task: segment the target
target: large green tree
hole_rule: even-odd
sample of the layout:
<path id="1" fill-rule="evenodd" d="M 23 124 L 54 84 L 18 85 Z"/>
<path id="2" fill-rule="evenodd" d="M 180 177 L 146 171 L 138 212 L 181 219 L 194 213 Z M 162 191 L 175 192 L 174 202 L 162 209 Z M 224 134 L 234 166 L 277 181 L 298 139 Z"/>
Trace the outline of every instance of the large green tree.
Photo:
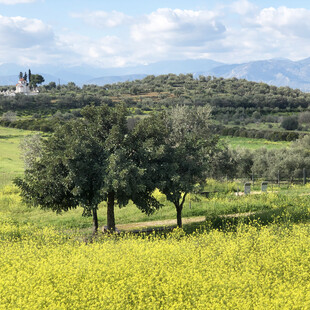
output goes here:
<path id="1" fill-rule="evenodd" d="M 166 195 L 167 199 L 174 204 L 177 212 L 177 225 L 182 228 L 182 211 L 187 194 L 198 189 L 204 185 L 207 176 L 209 172 L 213 154 L 219 139 L 210 133 L 209 124 L 210 107 L 199 107 L 197 108 L 185 106 L 176 106 L 167 113 L 164 119 L 166 125 L 165 150 L 165 157 L 161 164 L 161 170 L 162 172 L 159 184 L 159 189 Z"/>
<path id="2" fill-rule="evenodd" d="M 30 88 L 31 87 L 36 87 L 40 84 L 42 84 L 45 80 L 43 76 L 39 74 L 30 74 L 29 79 Z"/>
<path id="3" fill-rule="evenodd" d="M 98 204 L 101 200 L 100 190 L 102 185 L 102 180 L 101 175 L 102 171 L 100 163 L 104 161 L 99 148 L 94 139 L 89 139 L 87 128 L 83 131 L 84 124 L 80 124 L 76 122 L 70 122 L 56 131 L 54 135 L 47 140 L 43 140 L 39 158 L 32 162 L 25 171 L 25 175 L 23 179 L 19 178 L 15 180 L 15 184 L 21 189 L 21 193 L 25 202 L 30 205 L 39 206 L 43 209 L 50 209 L 58 213 L 63 211 L 67 211 L 80 205 L 84 209 L 83 214 L 86 215 L 92 214 L 94 231 L 98 230 L 97 208 Z"/>
<path id="4" fill-rule="evenodd" d="M 161 206 L 152 195 L 155 183 L 148 181 L 147 171 L 137 159 L 145 151 L 139 145 L 139 136 L 128 131 L 126 116 L 127 112 L 125 107 L 110 108 L 106 106 L 88 107 L 82 110 L 83 119 L 78 121 L 71 121 L 59 128 L 48 140 L 44 141 L 40 158 L 33 162 L 31 166 L 26 170 L 24 179 L 16 179 L 15 183 L 21 188 L 22 195 L 27 203 L 46 208 L 59 212 L 82 206 L 86 215 L 92 214 L 94 232 L 98 231 L 98 219 L 97 214 L 98 204 L 103 201 L 107 201 L 107 228 L 110 232 L 115 230 L 114 207 L 116 203 L 121 207 L 126 205 L 130 199 L 144 212 L 149 214 Z"/>

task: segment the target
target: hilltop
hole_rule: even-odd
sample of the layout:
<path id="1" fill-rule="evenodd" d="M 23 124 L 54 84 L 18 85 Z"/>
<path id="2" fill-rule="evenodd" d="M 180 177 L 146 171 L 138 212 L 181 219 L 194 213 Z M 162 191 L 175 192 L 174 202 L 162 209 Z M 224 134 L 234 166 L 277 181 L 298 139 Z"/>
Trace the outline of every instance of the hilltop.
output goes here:
<path id="1" fill-rule="evenodd" d="M 143 117 L 152 111 L 162 111 L 177 105 L 186 105 L 199 106 L 210 105 L 212 109 L 212 125 L 216 133 L 223 135 L 243 136 L 273 140 L 294 140 L 307 133 L 310 127 L 310 118 L 308 109 L 310 102 L 310 94 L 292 88 L 271 86 L 267 84 L 248 81 L 244 79 L 230 78 L 226 79 L 209 76 L 200 76 L 196 78 L 191 74 L 169 74 L 160 76 L 151 75 L 132 81 L 107 84 L 103 86 L 91 85 L 78 86 L 71 82 L 65 85 L 58 85 L 51 83 L 39 87 L 40 93 L 36 96 L 29 97 L 21 95 L 11 98 L 0 96 L 0 110 L 3 114 L 1 124 L 6 126 L 45 131 L 51 131 L 58 123 L 62 123 L 71 118 L 80 117 L 79 110 L 83 107 L 90 104 L 98 106 L 104 104 L 111 106 L 124 102 L 130 109 L 130 117 L 135 118 Z"/>
<path id="2" fill-rule="evenodd" d="M 33 69 L 45 76 L 46 83 L 53 81 L 57 84 L 66 84 L 71 81 L 80 86 L 91 84 L 102 86 L 106 84 L 136 80 L 138 78 L 142 79 L 148 75 L 179 74 L 193 74 L 194 78 L 200 75 L 230 78 L 235 77 L 239 79 L 246 79 L 250 81 L 261 82 L 276 86 L 288 86 L 292 88 L 297 88 L 303 91 L 310 91 L 310 58 L 298 61 L 292 61 L 288 59 L 279 59 L 261 60 L 244 63 L 234 64 L 226 64 L 207 59 L 192 59 L 186 60 L 164 61 L 137 66 L 118 68 L 101 68 L 82 65 L 78 66 L 63 67 L 40 65 L 32 65 Z M 13 85 L 15 82 L 14 72 L 24 71 L 27 69 L 15 64 L 2 64 L 0 67 L 0 85 Z"/>

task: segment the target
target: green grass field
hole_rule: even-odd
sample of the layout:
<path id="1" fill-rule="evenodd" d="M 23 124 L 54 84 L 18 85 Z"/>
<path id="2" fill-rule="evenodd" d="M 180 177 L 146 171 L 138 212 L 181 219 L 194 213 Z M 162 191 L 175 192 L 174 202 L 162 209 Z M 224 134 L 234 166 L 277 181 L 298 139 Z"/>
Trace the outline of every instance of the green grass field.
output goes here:
<path id="1" fill-rule="evenodd" d="M 288 218 L 294 222 L 300 222 L 307 221 L 310 217 L 309 209 L 310 201 L 310 185 L 293 187 L 288 190 L 263 194 L 259 192 L 257 194 L 237 196 L 235 192 L 222 193 L 218 193 L 209 198 L 204 197 L 200 195 L 190 195 L 185 203 L 183 213 L 183 218 L 190 218 L 199 216 L 203 216 L 210 224 L 213 228 L 220 228 L 229 225 L 236 225 L 241 221 L 250 222 L 254 220 L 258 220 L 265 224 L 286 221 Z M 45 211 L 38 208 L 30 208 L 23 204 L 19 195 L 18 189 L 11 186 L 7 186 L 0 190 L 0 217 L 4 220 L 20 225 L 32 225 L 42 228 L 48 226 L 52 226 L 59 230 L 84 230 L 86 234 L 91 232 L 92 223 L 91 218 L 82 217 L 82 208 L 75 209 L 61 214 L 56 214 L 51 211 Z M 116 225 L 140 222 L 158 221 L 162 221 L 176 218 L 176 214 L 175 207 L 170 203 L 166 201 L 165 197 L 158 192 L 155 193 L 156 198 L 163 203 L 163 207 L 152 215 L 148 216 L 143 213 L 131 203 L 127 206 L 120 209 L 116 207 L 115 211 Z M 99 207 L 98 214 L 100 227 L 106 225 L 106 205 L 103 201 Z M 200 225 L 198 224 L 191 224 L 184 228 L 188 231 L 192 231 Z M 236 217 L 230 215 L 244 214 L 247 216 Z"/>
<path id="2" fill-rule="evenodd" d="M 23 163 L 20 157 L 20 151 L 19 144 L 22 138 L 34 132 L 18 129 L 1 127 L 0 125 L 0 188 L 4 185 L 9 184 L 12 179 L 16 176 L 22 175 L 23 171 Z M 274 142 L 263 139 L 255 139 L 236 137 L 221 137 L 225 141 L 233 148 L 243 148 L 256 149 L 261 147 L 272 148 L 277 148 L 288 147 L 290 144 L 290 142 L 280 141 L 282 142 Z"/>
<path id="3" fill-rule="evenodd" d="M 82 212 L 81 208 L 58 215 L 48 211 L 43 211 L 37 208 L 28 208 L 21 202 L 18 194 L 18 190 L 10 185 L 13 178 L 23 174 L 23 163 L 20 157 L 20 151 L 19 144 L 22 138 L 33 132 L 16 129 L 0 127 L 0 189 L 2 189 L 0 199 L 0 211 L 2 216 L 7 217 L 17 223 L 22 224 L 28 223 L 37 225 L 42 228 L 47 225 L 51 225 L 59 228 L 72 229 L 82 229 L 91 227 L 91 218 L 86 218 L 81 216 Z M 211 217 L 232 213 L 243 212 L 269 210 L 271 205 L 266 199 L 264 195 L 255 198 L 251 197 L 238 197 L 234 196 L 234 192 L 238 188 L 242 189 L 242 184 L 232 183 L 222 183 L 209 180 L 204 190 L 212 192 L 216 191 L 223 192 L 219 197 L 212 197 L 208 199 L 202 196 L 190 195 L 188 197 L 183 212 L 184 217 L 204 216 Z M 132 204 L 122 209 L 116 208 L 116 223 L 120 224 L 170 219 L 175 219 L 175 210 L 173 205 L 164 199 L 166 198 L 157 191 L 155 195 L 164 206 L 164 207 L 150 216 L 143 214 Z M 289 142 L 272 142 L 261 139 L 237 138 L 230 138 L 224 137 L 225 141 L 232 147 L 237 148 L 237 147 L 256 148 L 262 147 L 275 148 L 289 146 Z M 288 188 L 280 190 L 290 195 L 294 192 L 301 194 L 307 193 L 308 187 Z M 106 221 L 106 206 L 103 202 L 99 208 L 99 220 L 101 225 L 104 225 Z M 274 204 L 278 198 L 272 198 Z M 258 187 L 253 189 L 258 190 Z"/>
<path id="4" fill-rule="evenodd" d="M 291 142 L 281 141 L 271 141 L 264 139 L 245 138 L 243 137 L 221 137 L 229 146 L 235 149 L 243 148 L 250 149 L 258 149 L 263 147 L 269 149 L 278 149 L 282 148 L 289 147 Z"/>
<path id="5" fill-rule="evenodd" d="M 24 169 L 22 160 L 20 158 L 20 151 L 19 145 L 22 138 L 34 132 L 18 129 L 1 127 L 0 125 L 0 188 L 9 183 L 14 177 L 22 175 Z"/>
<path id="6" fill-rule="evenodd" d="M 0 211 L 2 216 L 9 218 L 15 222 L 21 224 L 31 223 L 41 227 L 51 225 L 59 228 L 72 229 L 82 229 L 91 227 L 91 219 L 87 218 L 81 216 L 82 212 L 81 208 L 58 215 L 48 211 L 43 211 L 36 208 L 29 208 L 22 204 L 17 190 L 11 186 L 4 188 L 5 185 L 10 185 L 12 179 L 23 174 L 23 164 L 20 158 L 20 151 L 19 144 L 22 138 L 32 133 L 29 131 L 0 127 L 0 156 L 1 160 L 0 171 L 0 189 L 2 188 L 0 199 Z M 189 195 L 183 211 L 183 217 L 205 216 L 209 217 L 238 212 L 260 211 L 264 209 L 270 209 L 266 200 L 262 195 L 260 198 L 240 197 L 236 198 L 233 193 L 238 187 L 242 189 L 242 184 L 230 183 L 222 183 L 210 181 L 204 190 L 211 191 L 230 192 L 230 196 L 214 197 L 210 199 L 201 196 Z M 116 208 L 116 224 L 150 221 L 170 219 L 175 219 L 175 210 L 173 205 L 165 200 L 164 196 L 157 192 L 155 194 L 162 203 L 164 207 L 152 215 L 148 216 L 142 213 L 132 204 L 122 209 Z M 239 147 L 256 148 L 264 146 L 270 147 L 281 147 L 288 146 L 290 143 L 280 142 L 270 142 L 262 139 L 258 140 L 245 138 L 229 138 L 225 137 L 226 142 L 233 147 Z M 101 203 L 99 210 L 99 221 L 102 226 L 106 221 L 106 208 L 105 203 Z M 308 191 L 299 188 L 299 192 Z"/>

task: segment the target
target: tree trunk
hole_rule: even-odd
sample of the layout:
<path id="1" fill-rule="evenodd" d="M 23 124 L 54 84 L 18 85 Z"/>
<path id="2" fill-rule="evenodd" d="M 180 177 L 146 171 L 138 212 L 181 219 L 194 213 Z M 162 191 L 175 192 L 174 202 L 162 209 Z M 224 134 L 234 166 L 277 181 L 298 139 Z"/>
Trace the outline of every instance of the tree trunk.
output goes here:
<path id="1" fill-rule="evenodd" d="M 177 215 L 177 226 L 180 228 L 182 228 L 182 206 L 178 205 L 176 205 Z"/>
<path id="2" fill-rule="evenodd" d="M 114 191 L 108 193 L 107 208 L 107 229 L 110 233 L 111 232 L 115 231 L 115 223 L 114 206 L 115 195 Z"/>
<path id="3" fill-rule="evenodd" d="M 177 211 L 177 226 L 180 228 L 182 228 L 182 211 L 186 196 L 187 196 L 187 193 L 184 193 L 182 199 L 180 204 L 180 202 L 178 198 L 174 203 Z"/>
<path id="4" fill-rule="evenodd" d="M 96 234 L 98 231 L 98 221 L 97 210 L 97 206 L 92 209 L 93 227 L 93 234 Z"/>

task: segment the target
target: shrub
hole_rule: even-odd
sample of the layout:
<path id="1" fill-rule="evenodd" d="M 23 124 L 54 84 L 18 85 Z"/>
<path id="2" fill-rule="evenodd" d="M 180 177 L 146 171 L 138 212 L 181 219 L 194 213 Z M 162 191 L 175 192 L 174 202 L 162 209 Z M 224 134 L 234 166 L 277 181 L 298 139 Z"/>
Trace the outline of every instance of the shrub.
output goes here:
<path id="1" fill-rule="evenodd" d="M 281 127 L 285 129 L 286 130 L 296 130 L 298 128 L 299 124 L 297 117 L 293 116 L 289 116 L 289 117 L 284 118 L 282 122 L 281 123 Z"/>

